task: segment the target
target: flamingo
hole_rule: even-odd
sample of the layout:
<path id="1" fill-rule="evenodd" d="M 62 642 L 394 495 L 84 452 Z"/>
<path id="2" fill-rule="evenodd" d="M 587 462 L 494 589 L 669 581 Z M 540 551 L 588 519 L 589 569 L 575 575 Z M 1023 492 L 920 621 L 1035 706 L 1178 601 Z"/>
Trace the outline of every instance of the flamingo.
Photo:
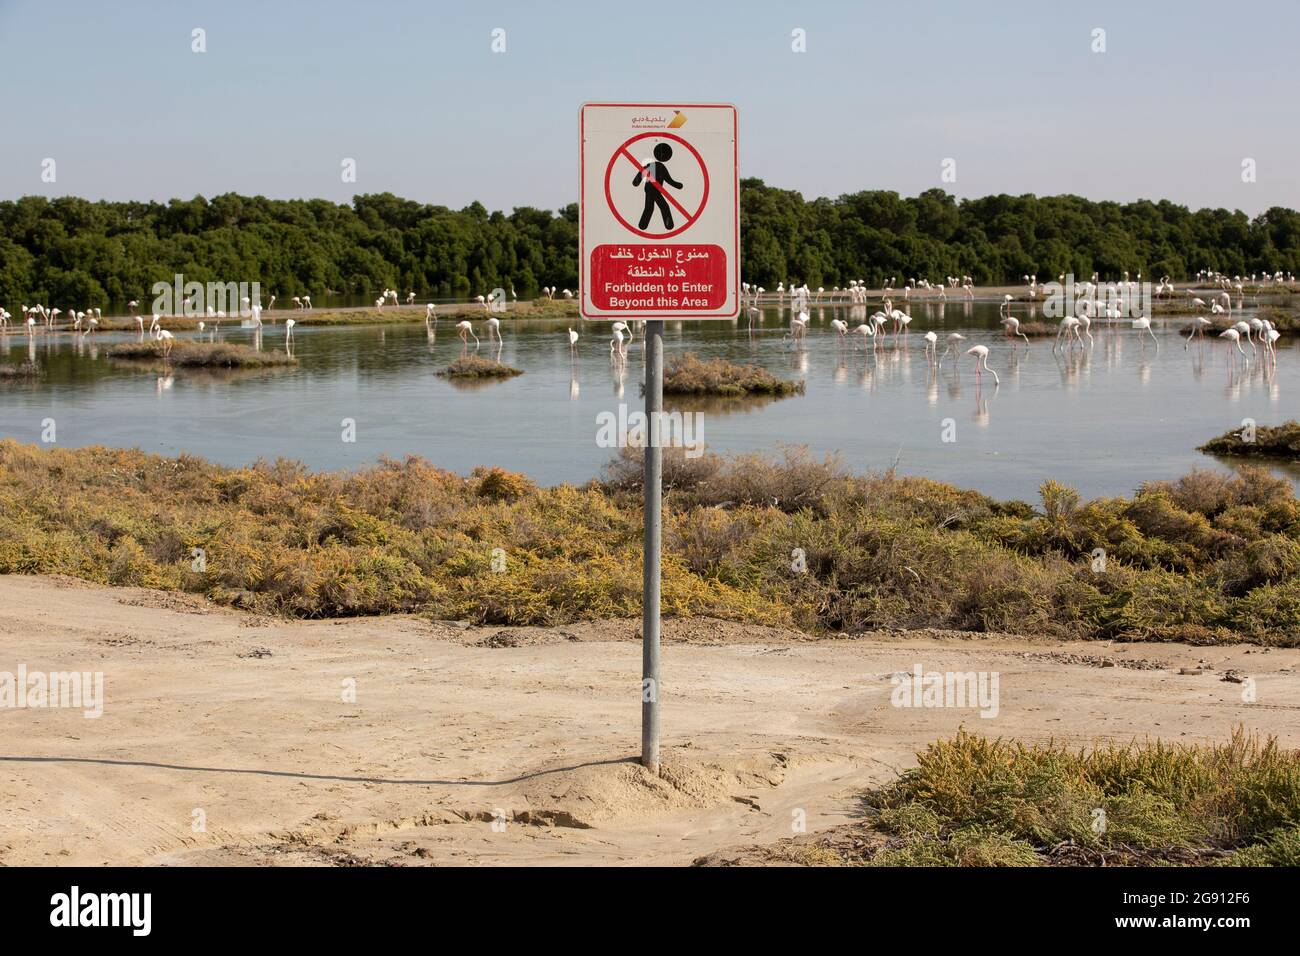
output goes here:
<path id="1" fill-rule="evenodd" d="M 618 329 L 613 329 L 613 337 L 610 341 L 610 348 L 611 358 L 620 363 L 626 356 L 624 348 L 624 333 Z"/>
<path id="2" fill-rule="evenodd" d="M 1066 339 L 1066 349 L 1068 350 L 1072 339 L 1077 339 L 1082 347 L 1082 337 L 1078 331 L 1081 323 L 1078 318 L 1072 316 L 1068 316 L 1061 320 L 1056 339 L 1053 346 L 1054 353 L 1063 333 Z"/>
<path id="3" fill-rule="evenodd" d="M 286 346 L 291 341 L 294 327 L 296 323 L 295 319 L 290 318 L 285 321 L 286 338 Z"/>
<path id="4" fill-rule="evenodd" d="M 1005 328 L 1006 332 L 1009 337 L 1013 337 L 1017 336 L 1025 340 L 1028 347 L 1029 343 L 1029 339 L 1024 333 L 1020 331 L 1020 320 L 1012 316 L 1008 316 L 1001 319 L 1001 323 Z"/>
<path id="5" fill-rule="evenodd" d="M 1252 330 L 1250 325 L 1244 321 L 1237 321 L 1233 326 L 1239 333 L 1244 334 L 1248 343 L 1252 348 L 1252 354 L 1257 354 L 1257 350 L 1251 334 Z"/>
<path id="6" fill-rule="evenodd" d="M 1245 353 L 1240 344 L 1240 332 L 1234 327 L 1225 330 L 1219 333 L 1219 337 L 1226 339 L 1235 345 L 1238 352 L 1245 356 Z"/>
<path id="7" fill-rule="evenodd" d="M 456 327 L 458 335 L 462 341 L 467 347 L 469 335 L 473 337 L 475 341 L 477 350 L 479 343 L 479 339 L 473 330 L 470 320 L 463 320 L 458 323 Z"/>
<path id="8" fill-rule="evenodd" d="M 874 326 L 876 335 L 884 332 L 883 326 L 889 321 L 886 312 L 877 312 L 870 315 L 870 320 Z"/>
<path id="9" fill-rule="evenodd" d="M 1078 329 L 1075 330 L 1077 335 L 1079 328 L 1088 337 L 1090 344 L 1095 344 L 1093 337 L 1090 331 L 1091 320 L 1086 311 L 1078 317 Z M 1082 340 L 1080 337 L 1080 344 L 1082 344 Z"/>
<path id="10" fill-rule="evenodd" d="M 1275 329 L 1270 327 L 1264 330 L 1263 337 L 1266 347 L 1270 354 L 1275 357 L 1276 353 L 1275 344 L 1280 337 L 1280 333 Z"/>
<path id="11" fill-rule="evenodd" d="M 946 356 L 950 351 L 955 355 L 960 347 L 959 343 L 965 341 L 965 336 L 959 333 L 954 332 L 948 334 L 945 351 L 942 355 L 938 357 L 937 364 L 941 367 L 942 358 Z"/>
<path id="12" fill-rule="evenodd" d="M 783 341 L 787 339 L 797 342 L 802 339 L 806 331 L 809 320 L 809 313 L 801 311 L 791 319 L 790 327 L 790 331 L 783 337 Z"/>
<path id="13" fill-rule="evenodd" d="M 1144 331 L 1149 334 L 1158 349 L 1159 342 L 1151 327 L 1150 318 L 1144 316 L 1133 320 L 1132 327 L 1140 333 Z"/>
<path id="14" fill-rule="evenodd" d="M 867 340 L 874 337 L 876 333 L 873 326 L 863 322 L 852 330 L 853 334 L 861 336 L 864 347 L 865 349 Z"/>
<path id="15" fill-rule="evenodd" d="M 975 370 L 977 382 L 981 379 L 981 370 L 987 370 L 992 374 L 995 380 L 995 385 L 1000 385 L 1000 380 L 995 370 L 991 369 L 988 365 L 988 360 L 989 350 L 987 346 L 981 345 L 976 345 L 968 349 L 966 354 L 975 356 Z"/>
<path id="16" fill-rule="evenodd" d="M 848 327 L 847 323 L 837 318 L 831 321 L 831 327 L 838 335 L 841 341 L 845 338 L 848 331 Z"/>
<path id="17" fill-rule="evenodd" d="M 427 326 L 431 320 L 436 328 L 437 321 L 436 314 L 436 306 L 432 303 L 428 303 L 426 306 L 426 313 L 425 320 Z"/>
<path id="18" fill-rule="evenodd" d="M 579 333 L 569 327 L 567 331 L 568 336 L 568 340 L 571 351 L 576 349 L 576 346 L 579 339 Z"/>
<path id="19" fill-rule="evenodd" d="M 496 317 L 489 317 L 486 321 L 489 338 L 489 342 L 492 342 L 494 336 L 497 341 L 503 343 L 503 339 L 499 330 L 500 322 Z"/>
<path id="20" fill-rule="evenodd" d="M 155 340 L 163 344 L 163 354 L 168 357 L 174 344 L 174 337 L 172 333 L 160 327 L 154 336 Z M 91 319 L 91 328 L 95 324 L 95 320 Z"/>
<path id="21" fill-rule="evenodd" d="M 936 333 L 932 331 L 927 331 L 924 335 L 925 344 L 924 349 L 927 358 L 933 361 L 937 361 L 937 345 L 938 337 Z"/>
<path id="22" fill-rule="evenodd" d="M 1202 316 L 1198 316 L 1193 319 L 1193 325 L 1184 346 L 1186 351 L 1192 339 L 1199 336 L 1203 339 L 1204 335 L 1204 329 L 1213 324 L 1210 320 Z"/>

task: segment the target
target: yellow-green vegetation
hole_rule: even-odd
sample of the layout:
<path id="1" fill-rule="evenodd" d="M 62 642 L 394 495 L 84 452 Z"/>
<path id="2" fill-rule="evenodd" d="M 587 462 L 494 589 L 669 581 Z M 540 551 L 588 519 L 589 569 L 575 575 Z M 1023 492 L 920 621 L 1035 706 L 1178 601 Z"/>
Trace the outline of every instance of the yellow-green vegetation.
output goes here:
<path id="1" fill-rule="evenodd" d="M 40 376 L 40 369 L 36 362 L 26 361 L 18 364 L 0 363 L 0 382 L 34 378 Z"/>
<path id="2" fill-rule="evenodd" d="M 425 306 L 388 306 L 382 309 L 371 307 L 332 309 L 295 310 L 289 315 L 301 326 L 323 326 L 386 323 L 422 323 L 426 321 Z M 519 319 L 557 319 L 578 317 L 578 303 L 576 299 L 551 299 L 543 297 L 536 300 L 510 302 L 505 312 L 494 314 L 504 322 Z M 472 321 L 489 317 L 483 305 L 478 303 L 437 304 L 436 317 L 439 323 L 468 319 Z M 281 316 L 278 311 L 275 315 L 277 322 Z M 270 321 L 264 313 L 264 320 Z"/>
<path id="3" fill-rule="evenodd" d="M 1181 293 L 1174 296 L 1161 298 L 1152 298 L 1151 303 L 1151 311 L 1153 315 L 1157 313 L 1168 316 L 1205 314 L 1209 311 L 1208 306 L 1198 306 L 1192 301 L 1193 296 Z M 1209 297 L 1218 294 L 1201 292 L 1197 296 L 1209 301 Z"/>
<path id="4" fill-rule="evenodd" d="M 458 357 L 448 366 L 436 374 L 444 377 L 477 379 L 494 378 L 509 378 L 523 374 L 522 370 L 491 360 L 471 355 Z"/>
<path id="5" fill-rule="evenodd" d="M 1043 337 L 1056 336 L 1060 330 L 1059 324 L 1036 320 L 1019 323 L 1018 331 L 1029 337 Z"/>
<path id="6" fill-rule="evenodd" d="M 1245 441 L 1246 429 L 1239 429 L 1227 432 L 1201 446 L 1199 450 L 1216 455 L 1280 459 L 1300 461 L 1300 422 L 1289 420 L 1278 426 L 1255 426 L 1252 441 Z"/>
<path id="7" fill-rule="evenodd" d="M 1300 312 L 1293 308 L 1270 305 L 1265 305 L 1260 307 L 1257 314 L 1260 319 L 1270 321 L 1279 332 L 1295 331 L 1300 330 Z"/>
<path id="8" fill-rule="evenodd" d="M 110 358 L 128 360 L 142 360 L 160 362 L 179 367 L 237 368 L 258 368 L 297 365 L 296 359 L 279 350 L 261 351 L 246 345 L 230 343 L 176 342 L 168 352 L 162 342 L 152 341 L 125 343 L 111 347 L 108 352 Z"/>
<path id="9" fill-rule="evenodd" d="M 1215 745 L 1146 743 L 1075 750 L 1056 743 L 1028 744 L 965 733 L 931 745 L 896 783 L 866 794 L 865 839 L 817 845 L 808 860 L 816 864 L 864 864 L 882 866 L 1196 865 L 1300 865 L 1300 752 L 1280 749 L 1274 739 L 1263 740 L 1238 729 L 1229 741 Z"/>
<path id="10" fill-rule="evenodd" d="M 1280 332 L 1295 331 L 1300 328 L 1300 324 L 1295 313 L 1285 310 L 1274 308 L 1266 307 L 1260 309 L 1256 316 L 1262 319 L 1269 319 Z M 1213 329 L 1220 331 L 1233 327 L 1243 318 L 1239 312 L 1231 314 L 1224 313 L 1204 315 L 1210 320 Z M 1179 329 L 1180 333 L 1186 335 L 1194 328 L 1193 323 L 1187 323 Z M 1252 338 L 1258 333 L 1252 332 Z"/>
<path id="11" fill-rule="evenodd" d="M 1145 484 L 1131 497 L 1082 501 L 1070 487 L 1047 481 L 1037 508 L 920 478 L 847 475 L 835 459 L 817 460 L 796 448 L 775 459 L 757 455 L 688 457 L 665 449 L 664 610 L 669 615 L 694 614 L 836 634 L 888 627 L 931 627 L 1077 638 L 1153 639 L 1300 645 L 1300 508 L 1288 482 L 1251 467 L 1236 476 L 1198 470 L 1176 481 Z M 231 469 L 188 456 L 167 458 L 108 448 L 47 449 L 0 441 L 0 573 L 62 573 L 100 582 L 185 590 L 258 611 L 308 617 L 423 611 L 437 617 L 505 624 L 550 624 L 640 614 L 640 464 L 634 453 L 613 461 L 599 482 L 540 489 L 523 476 L 488 468 L 463 478 L 416 458 L 386 461 L 356 473 L 313 473 L 291 460 Z M 790 568 L 796 547 L 806 554 L 806 574 Z M 206 571 L 191 568 L 194 548 L 205 553 Z M 506 571 L 494 572 L 493 551 L 504 552 Z"/>
<path id="12" fill-rule="evenodd" d="M 785 396 L 805 392 L 804 382 L 793 382 L 779 378 L 766 370 L 752 365 L 737 365 L 719 357 L 706 361 L 689 352 L 669 360 L 664 371 L 663 394 L 734 397 L 753 396 Z"/>
<path id="13" fill-rule="evenodd" d="M 338 308 L 318 307 L 309 310 L 278 308 L 272 312 L 264 311 L 261 318 L 266 326 L 279 326 L 288 318 L 294 319 L 297 326 L 337 326 L 375 324 L 417 324 L 425 322 L 425 305 L 402 306 Z M 516 319 L 554 319 L 575 318 L 578 313 L 578 299 L 551 299 L 542 297 L 535 300 L 510 302 L 506 312 L 496 314 L 503 322 Z M 202 315 L 191 317 L 168 315 L 166 321 L 168 328 L 174 331 L 197 330 L 200 320 L 210 327 L 216 324 L 223 328 L 240 328 L 241 317 L 234 315 L 219 319 Z M 437 304 L 437 316 L 439 323 L 464 319 L 476 320 L 487 317 L 483 304 L 475 302 Z M 134 316 L 103 316 L 97 327 L 102 331 L 136 331 L 139 326 Z M 146 327 L 150 316 L 144 315 Z"/>
<path id="14" fill-rule="evenodd" d="M 517 312 L 521 317 L 558 319 L 563 318 L 576 317 L 579 311 L 578 306 L 579 302 L 577 298 L 566 299 L 562 297 L 555 299 L 544 297 L 540 297 L 534 300 L 524 303 L 511 303 L 507 315 L 511 315 Z"/>

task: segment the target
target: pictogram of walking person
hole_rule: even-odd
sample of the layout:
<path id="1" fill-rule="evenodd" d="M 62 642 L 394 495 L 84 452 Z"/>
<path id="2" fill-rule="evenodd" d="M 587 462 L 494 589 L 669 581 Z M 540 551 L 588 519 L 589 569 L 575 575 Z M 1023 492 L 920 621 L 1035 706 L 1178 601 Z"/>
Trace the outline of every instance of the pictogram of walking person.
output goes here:
<path id="1" fill-rule="evenodd" d="M 660 212 L 665 229 L 670 231 L 674 228 L 672 214 L 665 195 L 657 183 L 664 183 L 679 190 L 683 188 L 683 184 L 673 179 L 665 164 L 673 155 L 672 147 L 665 143 L 658 143 L 653 150 L 654 161 L 647 161 L 636 175 L 632 183 L 633 187 L 642 186 L 644 179 L 645 205 L 639 223 L 639 229 L 645 231 L 649 224 L 656 205 Z"/>

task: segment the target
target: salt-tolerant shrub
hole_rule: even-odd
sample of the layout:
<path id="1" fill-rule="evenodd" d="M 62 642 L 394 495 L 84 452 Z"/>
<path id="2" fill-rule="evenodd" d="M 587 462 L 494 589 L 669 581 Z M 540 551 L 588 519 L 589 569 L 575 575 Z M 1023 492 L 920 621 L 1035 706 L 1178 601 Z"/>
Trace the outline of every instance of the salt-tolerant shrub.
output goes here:
<path id="1" fill-rule="evenodd" d="M 1083 501 L 1063 484 L 1044 488 L 1044 511 L 926 479 L 884 474 L 850 475 L 834 456 L 821 459 L 788 447 L 775 456 L 666 455 L 664 612 L 799 627 L 813 633 L 852 633 L 873 628 L 930 627 L 1082 638 L 1256 642 L 1300 646 L 1300 522 L 1290 485 L 1257 472 L 1223 476 L 1201 473 L 1141 487 L 1134 497 Z M 389 459 L 354 473 L 315 473 L 289 460 L 228 469 L 189 455 L 168 459 L 134 450 L 38 448 L 0 440 L 0 573 L 61 573 L 109 584 L 182 589 L 259 612 L 311 617 L 415 611 L 439 617 L 507 624 L 549 624 L 639 614 L 641 583 L 640 462 L 633 453 L 615 459 L 599 481 L 541 489 L 525 476 L 486 466 L 463 478 L 417 458 Z M 1100 571 L 1091 556 L 1097 547 L 1107 554 Z M 195 548 L 205 556 L 201 570 L 192 565 Z"/>

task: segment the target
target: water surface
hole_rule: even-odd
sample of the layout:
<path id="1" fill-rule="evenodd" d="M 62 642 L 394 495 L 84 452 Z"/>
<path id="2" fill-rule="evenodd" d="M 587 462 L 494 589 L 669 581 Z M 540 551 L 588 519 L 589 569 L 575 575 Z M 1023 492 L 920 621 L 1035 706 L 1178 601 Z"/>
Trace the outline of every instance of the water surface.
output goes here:
<path id="1" fill-rule="evenodd" d="M 1086 496 L 1129 493 L 1143 480 L 1175 477 L 1194 467 L 1223 467 L 1194 448 L 1250 417 L 1266 425 L 1298 416 L 1299 352 L 1284 337 L 1276 363 L 1236 356 L 1222 340 L 1209 339 L 1186 350 L 1178 332 L 1185 320 L 1156 321 L 1158 343 L 1126 326 L 1094 327 L 1091 347 L 1053 354 L 1051 340 L 1013 341 L 1000 334 L 995 303 L 913 305 L 911 331 L 873 352 L 837 337 L 830 320 L 864 321 L 863 307 L 815 307 L 806 341 L 798 348 L 783 338 L 789 314 L 772 305 L 750 322 L 667 323 L 666 350 L 756 364 L 807 384 L 804 396 L 704 410 L 703 437 L 713 452 L 772 449 L 783 443 L 808 445 L 815 453 L 838 452 L 849 469 L 862 472 L 891 466 L 1005 497 L 1035 498 L 1038 485 L 1049 476 L 1071 483 Z M 598 414 L 641 406 L 643 353 L 638 339 L 622 368 L 610 362 L 609 324 L 507 321 L 500 358 L 527 373 L 507 381 L 465 387 L 434 374 L 466 349 L 446 320 L 431 337 L 421 324 L 295 329 L 293 349 L 298 368 L 227 373 L 179 370 L 170 374 L 108 359 L 108 347 L 136 334 L 0 336 L 0 361 L 36 360 L 45 370 L 41 380 L 0 385 L 0 436 L 38 443 L 45 419 L 54 419 L 60 446 L 102 444 L 170 454 L 183 451 L 233 465 L 279 456 L 300 459 L 315 468 L 354 468 L 386 456 L 416 454 L 463 474 L 484 463 L 526 472 L 543 484 L 584 481 L 598 474 L 613 452 L 596 444 Z M 971 357 L 948 358 L 937 371 L 924 354 L 924 331 L 965 334 L 964 347 L 984 343 L 1001 381 L 976 380 Z M 283 326 L 266 326 L 261 347 L 283 348 Z M 252 331 L 226 327 L 222 339 L 252 344 Z M 355 420 L 355 442 L 343 442 L 344 419 Z M 571 353 L 566 329 L 571 323 L 582 338 Z M 478 355 L 496 356 L 484 337 Z"/>

